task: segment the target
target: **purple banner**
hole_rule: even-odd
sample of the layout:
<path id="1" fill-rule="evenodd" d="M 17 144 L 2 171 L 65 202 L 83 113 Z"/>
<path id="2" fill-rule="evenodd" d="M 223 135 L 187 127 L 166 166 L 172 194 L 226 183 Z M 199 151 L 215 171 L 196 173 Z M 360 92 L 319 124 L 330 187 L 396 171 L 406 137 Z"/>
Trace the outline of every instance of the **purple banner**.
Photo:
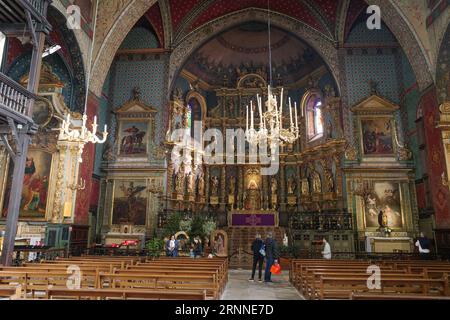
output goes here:
<path id="1" fill-rule="evenodd" d="M 232 214 L 232 218 L 231 220 L 232 226 L 275 226 L 275 216 L 276 215 L 268 213 L 270 214 Z"/>

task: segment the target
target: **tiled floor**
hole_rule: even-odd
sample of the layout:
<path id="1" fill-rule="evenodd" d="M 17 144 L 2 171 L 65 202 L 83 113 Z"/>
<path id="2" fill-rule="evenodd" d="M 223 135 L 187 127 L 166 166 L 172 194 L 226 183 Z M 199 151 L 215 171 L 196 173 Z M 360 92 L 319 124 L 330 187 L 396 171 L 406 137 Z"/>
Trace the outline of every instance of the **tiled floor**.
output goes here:
<path id="1" fill-rule="evenodd" d="M 289 282 L 288 277 L 288 271 L 284 271 L 282 275 L 273 275 L 272 277 L 273 283 L 260 283 L 256 280 L 255 282 L 249 282 L 248 280 L 251 274 L 251 270 L 229 270 L 229 277 L 227 285 L 221 299 L 224 300 L 305 300 Z"/>

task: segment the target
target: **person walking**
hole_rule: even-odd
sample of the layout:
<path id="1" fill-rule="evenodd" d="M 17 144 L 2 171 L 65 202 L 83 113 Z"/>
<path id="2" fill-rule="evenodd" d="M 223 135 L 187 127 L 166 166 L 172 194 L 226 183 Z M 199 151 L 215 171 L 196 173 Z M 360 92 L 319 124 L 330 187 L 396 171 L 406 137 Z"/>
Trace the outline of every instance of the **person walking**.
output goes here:
<path id="1" fill-rule="evenodd" d="M 330 245 L 327 241 L 326 238 L 323 238 L 323 240 L 324 248 L 322 252 L 323 258 L 328 260 L 331 259 L 331 249 Z"/>
<path id="2" fill-rule="evenodd" d="M 273 264 L 277 264 L 278 262 L 278 247 L 276 242 L 273 238 L 271 232 L 269 232 L 264 243 L 265 249 L 266 264 L 264 278 L 264 282 L 267 283 L 272 282 L 271 278 L 271 274 L 270 270 Z"/>
<path id="3" fill-rule="evenodd" d="M 262 268 L 264 260 L 264 256 L 261 253 L 261 249 L 264 249 L 264 242 L 261 238 L 261 234 L 256 234 L 256 237 L 251 246 L 251 247 L 253 254 L 253 258 L 252 273 L 251 277 L 248 281 L 254 281 L 254 277 L 256 272 L 256 267 L 258 264 L 258 276 L 259 282 L 262 282 Z"/>

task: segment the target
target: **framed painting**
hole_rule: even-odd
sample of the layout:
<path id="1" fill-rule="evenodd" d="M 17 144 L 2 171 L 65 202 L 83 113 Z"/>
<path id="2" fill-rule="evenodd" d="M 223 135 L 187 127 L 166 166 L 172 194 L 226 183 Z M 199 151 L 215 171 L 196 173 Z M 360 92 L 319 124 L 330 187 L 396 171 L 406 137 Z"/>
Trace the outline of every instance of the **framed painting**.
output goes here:
<path id="1" fill-rule="evenodd" d="M 45 220 L 48 198 L 49 181 L 51 174 L 52 158 L 52 154 L 41 150 L 29 150 L 26 160 L 21 201 L 19 218 L 24 219 L 30 219 Z M 9 199 L 11 191 L 13 169 L 13 162 L 9 161 L 8 175 L 6 182 L 2 212 L 2 218 L 6 218 L 7 215 Z"/>
<path id="2" fill-rule="evenodd" d="M 374 117 L 370 118 L 361 118 L 361 124 L 362 150 L 364 155 L 367 156 L 381 157 L 386 156 L 394 156 L 394 148 L 393 125 L 391 117 Z"/>
<path id="3" fill-rule="evenodd" d="M 147 186 L 145 180 L 116 180 L 114 183 L 114 188 L 112 220 L 112 224 L 123 224 L 142 225 L 146 225 L 147 203 Z"/>
<path id="4" fill-rule="evenodd" d="M 375 228 L 386 227 L 398 229 L 403 228 L 403 217 L 401 204 L 402 202 L 400 189 L 400 185 L 398 182 L 384 181 L 375 181 L 373 184 L 373 192 L 365 198 L 364 209 L 365 228 Z"/>
<path id="5" fill-rule="evenodd" d="M 148 121 L 135 121 L 123 120 L 120 122 L 119 143 L 119 154 L 123 156 L 139 156 L 146 155 L 148 150 L 147 149 L 149 133 L 149 125 Z"/>

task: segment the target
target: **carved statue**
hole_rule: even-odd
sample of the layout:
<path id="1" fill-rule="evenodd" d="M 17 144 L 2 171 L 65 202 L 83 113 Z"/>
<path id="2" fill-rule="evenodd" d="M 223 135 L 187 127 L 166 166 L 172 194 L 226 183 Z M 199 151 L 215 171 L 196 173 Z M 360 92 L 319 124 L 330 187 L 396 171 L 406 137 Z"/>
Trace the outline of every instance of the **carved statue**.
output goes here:
<path id="1" fill-rule="evenodd" d="M 211 195 L 216 196 L 218 196 L 219 182 L 219 178 L 217 176 L 213 176 L 211 179 Z"/>
<path id="2" fill-rule="evenodd" d="M 201 196 L 205 195 L 204 194 L 204 178 L 203 173 L 201 173 L 198 178 L 198 194 Z"/>
<path id="3" fill-rule="evenodd" d="M 334 180 L 333 175 L 331 171 L 332 170 L 324 169 L 325 183 L 325 187 L 327 192 L 333 192 L 334 190 Z"/>
<path id="4" fill-rule="evenodd" d="M 184 192 L 183 187 L 183 177 L 181 171 L 176 174 L 175 183 L 175 191 L 178 193 L 182 193 Z"/>
<path id="5" fill-rule="evenodd" d="M 320 176 L 316 171 L 312 171 L 311 174 L 313 185 L 313 192 L 316 193 L 321 193 L 322 191 L 321 180 Z"/>
<path id="6" fill-rule="evenodd" d="M 277 179 L 274 177 L 272 177 L 271 180 L 271 193 L 272 195 L 276 195 L 277 193 Z"/>
<path id="7" fill-rule="evenodd" d="M 308 178 L 307 180 L 306 178 L 302 180 L 302 185 L 301 192 L 303 196 L 308 196 L 309 194 L 309 185 Z"/>
<path id="8" fill-rule="evenodd" d="M 193 194 L 194 192 L 194 188 L 195 184 L 194 175 L 192 172 L 190 172 L 187 177 L 187 191 L 189 194 Z"/>
<path id="9" fill-rule="evenodd" d="M 235 190 L 236 178 L 233 176 L 231 176 L 230 181 L 229 191 L 229 195 L 233 195 L 235 194 Z"/>
<path id="10" fill-rule="evenodd" d="M 289 195 L 295 194 L 296 184 L 295 180 L 293 176 L 291 176 L 288 178 L 287 185 L 287 190 Z"/>

